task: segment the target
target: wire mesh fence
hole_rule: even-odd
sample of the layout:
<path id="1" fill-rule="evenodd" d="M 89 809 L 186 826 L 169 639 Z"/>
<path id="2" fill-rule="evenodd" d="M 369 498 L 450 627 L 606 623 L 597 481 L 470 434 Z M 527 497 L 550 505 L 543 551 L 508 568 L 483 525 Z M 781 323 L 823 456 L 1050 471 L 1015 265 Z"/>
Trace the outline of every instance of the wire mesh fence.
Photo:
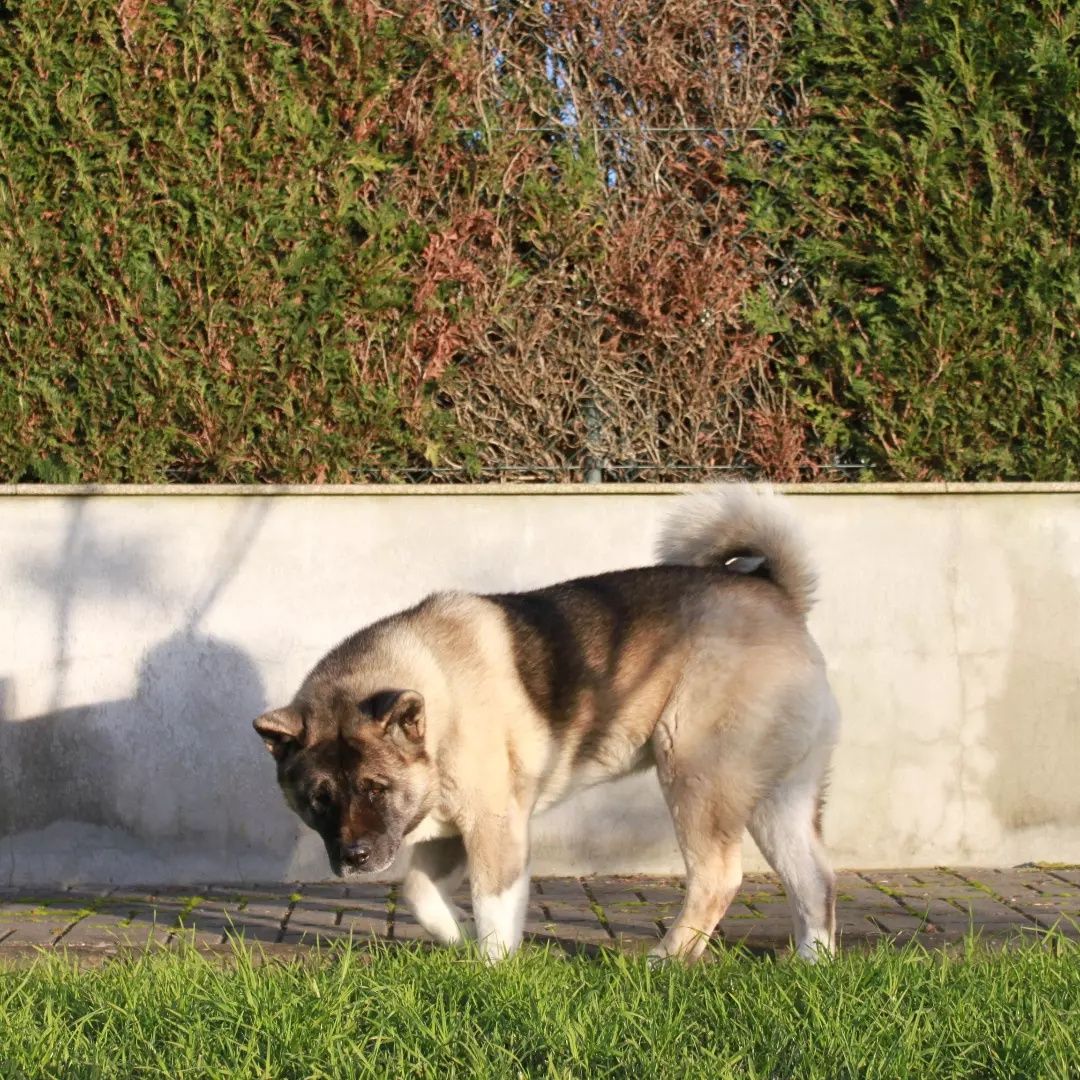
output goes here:
<path id="1" fill-rule="evenodd" d="M 452 123 L 469 177 L 458 203 L 448 206 L 450 225 L 425 251 L 431 283 L 411 344 L 419 383 L 437 382 L 437 403 L 449 411 L 478 451 L 473 461 L 447 462 L 432 454 L 431 468 L 408 469 L 408 479 L 542 478 L 623 481 L 766 475 L 783 480 L 824 473 L 839 479 L 861 472 L 860 463 L 831 461 L 815 448 L 809 426 L 770 362 L 770 337 L 749 325 L 745 308 L 756 294 L 789 288 L 798 270 L 769 252 L 749 223 L 745 184 L 735 175 L 737 163 L 781 152 L 778 137 L 798 103 L 780 101 L 774 74 L 791 6 L 772 2 L 727 3 L 590 0 L 578 3 L 446 4 L 431 25 L 456 60 L 455 75 L 471 115 Z"/>

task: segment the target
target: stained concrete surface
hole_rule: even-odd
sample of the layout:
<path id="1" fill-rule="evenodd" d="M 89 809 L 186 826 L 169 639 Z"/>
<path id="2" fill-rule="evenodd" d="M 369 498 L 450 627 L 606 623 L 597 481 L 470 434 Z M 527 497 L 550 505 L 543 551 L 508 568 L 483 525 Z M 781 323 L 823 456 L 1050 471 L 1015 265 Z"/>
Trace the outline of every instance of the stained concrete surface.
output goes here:
<path id="1" fill-rule="evenodd" d="M 273 766 L 249 724 L 264 708 L 286 702 L 317 657 L 356 628 L 440 589 L 511 590 L 650 561 L 652 542 L 676 489 L 653 486 L 602 491 L 520 487 L 463 491 L 374 489 L 320 494 L 228 489 L 73 494 L 64 490 L 0 494 L 0 884 L 66 886 L 88 882 L 314 880 L 327 874 L 321 843 L 287 811 L 273 781 Z M 821 585 L 810 623 L 824 651 L 844 718 L 825 819 L 826 840 L 838 866 L 1000 865 L 1080 859 L 1080 487 L 898 487 L 801 488 L 791 499 L 820 569 Z M 682 865 L 655 779 L 646 774 L 586 793 L 536 821 L 532 865 L 540 874 L 676 873 Z M 747 868 L 765 869 L 748 844 Z"/>

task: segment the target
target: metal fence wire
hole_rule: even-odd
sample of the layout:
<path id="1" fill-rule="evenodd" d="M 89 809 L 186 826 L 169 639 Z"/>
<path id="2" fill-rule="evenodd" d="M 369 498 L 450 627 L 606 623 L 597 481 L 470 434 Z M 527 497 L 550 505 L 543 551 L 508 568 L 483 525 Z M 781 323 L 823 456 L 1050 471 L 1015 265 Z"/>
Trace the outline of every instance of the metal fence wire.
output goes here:
<path id="1" fill-rule="evenodd" d="M 823 474 L 842 480 L 864 471 L 861 462 L 835 460 L 819 444 L 794 391 L 778 379 L 771 359 L 774 340 L 749 314 L 799 286 L 798 268 L 767 248 L 752 226 L 750 204 L 765 213 L 770 195 L 747 180 L 751 164 L 783 154 L 783 129 L 799 121 L 799 103 L 778 85 L 775 71 L 792 6 L 785 3 L 616 0 L 545 2 L 442 5 L 430 26 L 452 60 L 463 106 L 451 119 L 457 158 L 430 164 L 456 177 L 457 188 L 445 190 L 437 212 L 449 223 L 424 252 L 431 283 L 410 342 L 418 384 L 437 387 L 437 400 L 479 452 L 472 461 L 442 460 L 436 447 L 429 466 L 405 471 L 408 480 L 692 480 L 735 474 L 786 480 Z"/>

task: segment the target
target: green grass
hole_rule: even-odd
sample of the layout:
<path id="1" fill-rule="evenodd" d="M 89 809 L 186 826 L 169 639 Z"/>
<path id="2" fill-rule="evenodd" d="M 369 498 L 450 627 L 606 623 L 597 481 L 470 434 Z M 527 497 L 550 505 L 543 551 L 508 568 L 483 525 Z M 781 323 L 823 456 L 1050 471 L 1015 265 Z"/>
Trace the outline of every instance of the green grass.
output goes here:
<path id="1" fill-rule="evenodd" d="M 461 952 L 405 949 L 343 950 L 305 961 L 256 965 L 242 955 L 226 964 L 191 953 L 149 955 L 82 971 L 55 957 L 0 976 L 0 1077 L 346 1077 L 449 1076 L 670 1077 L 1063 1077 L 1080 1075 L 1080 950 L 1060 940 L 1002 952 L 969 945 L 955 956 L 884 948 L 813 967 L 724 952 L 706 967 L 650 969 L 643 960 L 616 955 L 571 959 L 532 950 L 494 969 Z"/>

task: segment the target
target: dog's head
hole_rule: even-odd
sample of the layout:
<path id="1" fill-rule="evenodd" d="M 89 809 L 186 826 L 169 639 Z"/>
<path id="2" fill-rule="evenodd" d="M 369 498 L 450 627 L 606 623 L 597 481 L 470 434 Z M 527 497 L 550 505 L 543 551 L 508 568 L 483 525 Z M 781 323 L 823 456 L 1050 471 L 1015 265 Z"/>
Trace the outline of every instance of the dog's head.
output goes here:
<path id="1" fill-rule="evenodd" d="M 333 872 L 339 876 L 385 871 L 390 866 L 403 839 L 429 812 L 434 788 L 432 767 L 425 750 L 424 698 L 418 691 L 387 689 L 356 700 L 340 685 L 301 693 L 291 705 L 263 714 L 253 724 L 277 763 L 278 780 L 289 806 L 323 839 Z"/>

